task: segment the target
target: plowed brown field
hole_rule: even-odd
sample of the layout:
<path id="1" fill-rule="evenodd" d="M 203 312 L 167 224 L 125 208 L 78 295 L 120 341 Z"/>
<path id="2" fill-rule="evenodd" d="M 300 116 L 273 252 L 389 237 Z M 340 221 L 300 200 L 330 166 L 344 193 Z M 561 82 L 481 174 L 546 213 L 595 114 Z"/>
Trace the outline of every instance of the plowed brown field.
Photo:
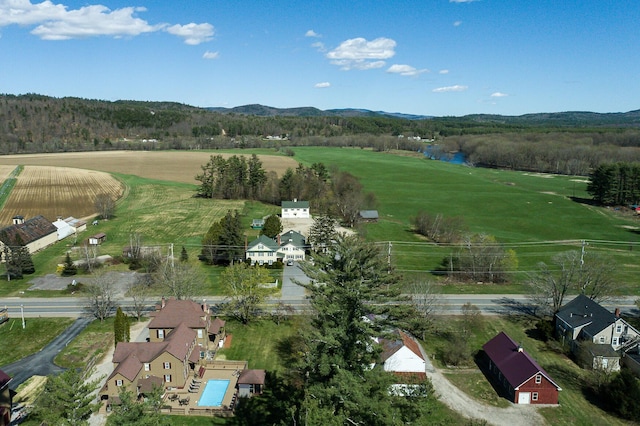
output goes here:
<path id="1" fill-rule="evenodd" d="M 41 154 L 0 156 L 0 165 L 31 165 L 69 167 L 135 175 L 146 178 L 196 184 L 195 176 L 201 172 L 201 166 L 207 163 L 211 155 L 221 155 L 227 157 L 234 154 L 182 151 L 102 151 L 96 152 Z M 263 168 L 268 171 L 274 171 L 281 175 L 289 168 L 295 169 L 298 165 L 296 161 L 289 157 L 282 156 L 260 155 L 259 157 L 263 164 Z"/>
<path id="2" fill-rule="evenodd" d="M 117 199 L 122 195 L 123 185 L 109 174 L 104 172 L 61 167 L 31 166 L 26 166 L 20 174 L 10 196 L 0 214 L 0 224 L 11 224 L 11 218 L 16 215 L 21 215 L 28 219 L 41 214 L 50 221 L 55 221 L 58 216 L 65 217 L 73 216 L 79 218 L 95 215 L 95 199 L 98 194 L 106 193 Z M 4 171 L 0 167 L 0 174 Z"/>

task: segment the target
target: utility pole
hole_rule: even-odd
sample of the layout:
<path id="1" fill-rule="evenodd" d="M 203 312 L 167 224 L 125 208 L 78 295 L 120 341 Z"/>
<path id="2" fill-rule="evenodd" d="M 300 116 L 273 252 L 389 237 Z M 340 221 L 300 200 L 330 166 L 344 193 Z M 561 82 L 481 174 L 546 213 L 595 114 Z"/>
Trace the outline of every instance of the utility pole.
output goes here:
<path id="1" fill-rule="evenodd" d="M 388 245 L 388 273 L 392 272 L 391 271 L 391 256 L 392 244 L 389 240 Z"/>
<path id="2" fill-rule="evenodd" d="M 25 329 L 26 327 L 24 315 L 24 308 L 22 304 L 20 305 L 21 309 L 22 324 L 22 328 Z"/>

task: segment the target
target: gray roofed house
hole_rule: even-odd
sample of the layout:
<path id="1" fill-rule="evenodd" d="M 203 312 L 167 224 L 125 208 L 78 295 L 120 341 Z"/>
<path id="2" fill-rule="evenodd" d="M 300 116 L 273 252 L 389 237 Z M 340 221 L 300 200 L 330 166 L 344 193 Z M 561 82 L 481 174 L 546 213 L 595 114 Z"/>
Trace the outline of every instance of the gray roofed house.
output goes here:
<path id="1" fill-rule="evenodd" d="M 281 216 L 283 219 L 310 218 L 310 206 L 309 201 L 298 201 L 296 198 L 292 201 L 281 201 Z"/>
<path id="2" fill-rule="evenodd" d="M 566 342 L 582 340 L 590 341 L 596 344 L 604 344 L 609 345 L 615 350 L 625 350 L 638 343 L 640 339 L 640 332 L 620 317 L 620 311 L 616 309 L 614 314 L 594 301 L 584 295 L 580 294 L 570 302 L 564 305 L 556 315 L 556 334 Z"/>

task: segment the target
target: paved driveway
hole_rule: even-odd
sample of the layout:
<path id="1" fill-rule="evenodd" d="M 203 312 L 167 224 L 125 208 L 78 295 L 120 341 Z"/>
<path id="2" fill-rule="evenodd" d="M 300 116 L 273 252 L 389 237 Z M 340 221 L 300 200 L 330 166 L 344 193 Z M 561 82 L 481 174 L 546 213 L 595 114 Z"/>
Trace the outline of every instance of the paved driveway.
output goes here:
<path id="1" fill-rule="evenodd" d="M 70 343 L 92 320 L 92 318 L 84 317 L 79 318 L 44 348 L 39 352 L 8 365 L 0 367 L 3 371 L 12 377 L 11 388 L 15 390 L 18 386 L 34 375 L 45 376 L 62 372 L 63 369 L 54 364 L 53 361 L 60 351 Z"/>
<path id="2" fill-rule="evenodd" d="M 304 287 L 299 286 L 294 282 L 309 283 L 310 280 L 299 267 L 296 261 L 293 266 L 289 266 L 285 265 L 283 272 L 283 280 L 281 290 L 281 298 L 283 303 L 290 304 L 293 302 L 298 302 L 305 299 L 306 295 Z"/>

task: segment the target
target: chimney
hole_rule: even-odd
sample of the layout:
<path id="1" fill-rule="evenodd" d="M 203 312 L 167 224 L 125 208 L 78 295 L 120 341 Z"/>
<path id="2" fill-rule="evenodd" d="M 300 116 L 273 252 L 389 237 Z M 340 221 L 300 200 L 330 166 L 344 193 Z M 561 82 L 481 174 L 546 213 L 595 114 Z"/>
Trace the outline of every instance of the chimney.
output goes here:
<path id="1" fill-rule="evenodd" d="M 207 302 L 206 304 L 206 299 L 203 299 L 202 309 L 205 314 L 208 314 L 209 308 Z"/>
<path id="2" fill-rule="evenodd" d="M 281 237 L 279 233 L 277 236 L 277 243 L 279 247 L 281 244 Z"/>
<path id="3" fill-rule="evenodd" d="M 163 296 L 161 300 L 161 309 L 163 309 L 166 305 L 166 300 L 164 296 Z"/>
<path id="4" fill-rule="evenodd" d="M 620 308 L 615 308 L 615 316 L 616 318 L 620 318 Z"/>
<path id="5" fill-rule="evenodd" d="M 523 348 L 521 342 L 519 345 L 518 343 L 517 351 L 519 352 L 523 352 Z"/>

